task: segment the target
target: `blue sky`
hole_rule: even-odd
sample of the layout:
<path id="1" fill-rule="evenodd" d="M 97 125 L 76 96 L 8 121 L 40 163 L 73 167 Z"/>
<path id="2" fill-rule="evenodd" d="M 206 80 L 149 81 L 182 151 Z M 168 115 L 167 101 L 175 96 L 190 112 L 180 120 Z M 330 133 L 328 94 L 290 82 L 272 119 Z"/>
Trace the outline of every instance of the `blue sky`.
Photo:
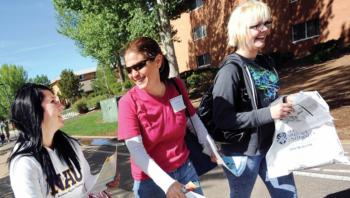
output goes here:
<path id="1" fill-rule="evenodd" d="M 51 0 L 0 0 L 0 65 L 5 64 L 13 64 L 22 66 L 28 72 L 28 77 L 32 77 L 43 74 L 48 76 L 51 81 L 58 77 L 63 69 L 71 69 L 77 71 L 88 68 L 94 67 L 98 64 L 94 59 L 81 56 L 79 48 L 75 45 L 74 41 L 58 33 L 56 28 L 58 28 L 55 11 Z"/>

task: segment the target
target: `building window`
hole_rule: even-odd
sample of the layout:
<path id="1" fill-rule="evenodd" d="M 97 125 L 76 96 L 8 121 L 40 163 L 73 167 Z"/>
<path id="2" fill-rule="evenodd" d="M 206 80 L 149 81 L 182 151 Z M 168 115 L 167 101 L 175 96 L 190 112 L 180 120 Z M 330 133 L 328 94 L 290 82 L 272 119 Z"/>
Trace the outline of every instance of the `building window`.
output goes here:
<path id="1" fill-rule="evenodd" d="M 203 38 L 207 36 L 206 27 L 205 25 L 203 25 L 196 27 L 193 31 L 193 39 L 196 40 Z"/>
<path id="2" fill-rule="evenodd" d="M 79 75 L 79 80 L 82 81 L 86 78 L 85 77 L 84 75 Z"/>
<path id="3" fill-rule="evenodd" d="M 192 2 L 190 4 L 190 10 L 194 10 L 198 8 L 202 7 L 203 3 L 203 0 L 192 0 Z"/>
<path id="4" fill-rule="evenodd" d="M 293 36 L 293 42 L 304 40 L 318 36 L 319 36 L 320 32 L 319 19 L 315 19 L 306 22 L 297 24 L 292 26 Z"/>
<path id="5" fill-rule="evenodd" d="M 197 67 L 200 67 L 210 65 L 211 60 L 210 55 L 211 54 L 207 53 L 205 54 L 201 54 L 203 55 L 196 56 L 197 62 Z"/>

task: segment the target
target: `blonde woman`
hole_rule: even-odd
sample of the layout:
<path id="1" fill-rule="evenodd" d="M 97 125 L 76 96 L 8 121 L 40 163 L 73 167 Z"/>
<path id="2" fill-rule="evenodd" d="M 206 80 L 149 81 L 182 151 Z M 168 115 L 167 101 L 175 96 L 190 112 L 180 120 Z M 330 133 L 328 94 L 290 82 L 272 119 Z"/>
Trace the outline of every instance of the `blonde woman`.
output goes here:
<path id="1" fill-rule="evenodd" d="M 293 97 L 287 96 L 276 105 L 270 105 L 278 97 L 279 82 L 278 75 L 274 68 L 274 63 L 270 58 L 259 53 L 264 46 L 272 24 L 270 9 L 266 4 L 259 1 L 248 1 L 238 6 L 232 13 L 228 25 L 228 31 L 229 45 L 235 49 L 234 53 L 229 55 L 223 62 L 221 67 L 215 79 L 213 91 L 213 115 L 214 123 L 216 128 L 214 138 L 218 141 L 225 142 L 222 145 L 222 151 L 225 156 L 224 158 L 233 169 L 224 169 L 228 179 L 230 188 L 230 197 L 240 197 L 238 198 L 250 197 L 250 195 L 258 175 L 262 178 L 272 197 L 297 197 L 293 174 L 277 178 L 268 178 L 265 155 L 271 145 L 274 132 L 274 120 L 285 118 L 289 113 L 293 111 L 291 102 Z"/>

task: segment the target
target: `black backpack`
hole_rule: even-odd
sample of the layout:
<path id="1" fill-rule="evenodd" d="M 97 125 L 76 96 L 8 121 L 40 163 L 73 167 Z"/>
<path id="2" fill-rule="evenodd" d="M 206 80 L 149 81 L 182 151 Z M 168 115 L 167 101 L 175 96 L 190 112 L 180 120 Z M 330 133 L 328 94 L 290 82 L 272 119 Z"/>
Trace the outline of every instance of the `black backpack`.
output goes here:
<path id="1" fill-rule="evenodd" d="M 201 99 L 200 104 L 197 110 L 197 113 L 203 123 L 207 129 L 209 134 L 213 137 L 214 137 L 214 131 L 215 127 L 213 121 L 212 122 L 213 106 L 213 97 L 212 92 L 214 84 L 212 84 L 209 88 L 204 94 Z"/>
<path id="2" fill-rule="evenodd" d="M 214 123 L 212 119 L 213 113 L 213 97 L 212 93 L 214 85 L 213 83 L 204 94 L 201 99 L 200 104 L 196 112 L 203 123 L 207 129 L 209 134 L 215 141 L 224 142 L 224 137 L 219 133 L 215 133 L 215 127 Z M 230 63 L 228 60 L 224 60 L 220 65 L 221 65 L 219 70 L 226 65 Z"/>
<path id="3" fill-rule="evenodd" d="M 212 118 L 213 116 L 213 97 L 212 93 L 214 85 L 213 83 L 204 94 L 202 97 L 200 104 L 197 110 L 197 113 L 203 123 L 207 129 L 210 135 L 215 141 L 223 143 L 231 143 L 227 139 L 222 131 L 216 131 L 219 129 L 215 129 L 215 126 Z M 271 58 L 267 56 L 262 55 L 258 55 L 260 56 L 257 56 L 258 61 L 272 66 L 275 67 L 275 65 Z M 230 61 L 229 59 L 225 59 L 220 65 L 220 69 L 229 64 L 239 64 L 236 62 Z M 241 133 L 237 135 L 243 135 L 243 133 L 239 132 Z M 240 137 L 241 138 L 244 136 Z"/>

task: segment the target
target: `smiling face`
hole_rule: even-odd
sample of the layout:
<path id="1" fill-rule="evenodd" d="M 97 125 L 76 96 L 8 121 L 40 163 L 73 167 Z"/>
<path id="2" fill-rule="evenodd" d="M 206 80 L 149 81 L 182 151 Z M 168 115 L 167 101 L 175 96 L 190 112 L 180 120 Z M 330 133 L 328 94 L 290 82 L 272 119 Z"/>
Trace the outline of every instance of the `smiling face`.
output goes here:
<path id="1" fill-rule="evenodd" d="M 42 124 L 41 123 L 43 129 L 50 129 L 47 131 L 51 131 L 53 133 L 54 133 L 64 125 L 62 116 L 61 114 L 63 110 L 63 106 L 56 98 L 52 92 L 47 90 L 43 90 L 42 92 L 44 96 L 44 98 L 41 104 L 42 107 L 44 111 L 43 119 Z"/>
<path id="2" fill-rule="evenodd" d="M 228 31 L 229 45 L 233 47 L 236 51 L 240 53 L 249 55 L 249 58 L 252 58 L 265 46 L 266 38 L 270 31 L 271 25 L 271 12 L 269 7 L 265 3 L 258 1 L 246 1 L 235 8 L 230 17 L 228 25 Z"/>
<path id="3" fill-rule="evenodd" d="M 150 92 L 151 89 L 155 87 L 156 84 L 161 82 L 160 79 L 159 69 L 161 65 L 162 61 L 162 55 L 158 54 L 153 60 L 141 53 L 133 51 L 127 51 L 125 55 L 125 59 L 126 67 L 128 71 L 128 76 L 132 82 L 133 81 L 140 89 L 146 90 L 144 91 Z"/>
<path id="4" fill-rule="evenodd" d="M 269 21 L 259 21 L 254 24 L 253 24 L 248 27 L 248 31 L 246 39 L 246 46 L 248 50 L 254 51 L 258 51 L 262 49 L 265 45 L 266 38 L 270 32 L 271 24 L 271 22 Z"/>

